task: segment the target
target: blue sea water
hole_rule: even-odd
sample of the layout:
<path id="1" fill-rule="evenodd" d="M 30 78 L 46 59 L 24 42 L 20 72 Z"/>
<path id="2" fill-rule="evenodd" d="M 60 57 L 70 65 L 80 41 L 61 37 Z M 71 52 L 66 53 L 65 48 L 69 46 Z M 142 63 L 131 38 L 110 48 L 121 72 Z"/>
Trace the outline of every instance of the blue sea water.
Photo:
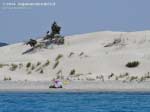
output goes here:
<path id="1" fill-rule="evenodd" d="M 99 92 L 76 93 L 66 93 L 62 92 L 50 93 L 21 93 L 17 92 L 15 93 L 0 93 L 0 112 L 150 112 L 150 93 L 134 93 L 114 92 L 103 92 L 97 93 Z"/>

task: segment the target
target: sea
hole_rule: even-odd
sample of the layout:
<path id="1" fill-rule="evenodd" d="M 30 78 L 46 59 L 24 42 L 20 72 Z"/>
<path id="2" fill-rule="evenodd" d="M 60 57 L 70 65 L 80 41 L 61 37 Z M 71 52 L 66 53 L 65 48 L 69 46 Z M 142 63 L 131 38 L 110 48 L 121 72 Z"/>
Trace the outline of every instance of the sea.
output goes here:
<path id="1" fill-rule="evenodd" d="M 0 112 L 150 112 L 150 93 L 146 92 L 44 92 L 39 93 L 33 92 L 0 92 Z"/>

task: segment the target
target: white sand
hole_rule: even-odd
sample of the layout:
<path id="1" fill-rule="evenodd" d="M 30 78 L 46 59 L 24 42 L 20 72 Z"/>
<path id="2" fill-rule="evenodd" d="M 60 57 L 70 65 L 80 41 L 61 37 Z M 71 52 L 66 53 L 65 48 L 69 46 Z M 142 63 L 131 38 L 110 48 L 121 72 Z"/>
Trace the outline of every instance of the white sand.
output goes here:
<path id="1" fill-rule="evenodd" d="M 63 77 L 68 78 L 75 81 L 65 86 L 65 88 L 70 89 L 75 89 L 114 90 L 150 90 L 149 79 L 146 80 L 146 82 L 136 83 L 139 81 L 133 81 L 129 82 L 127 78 L 120 79 L 117 81 L 114 79 L 121 74 L 125 74 L 126 72 L 131 76 L 137 76 L 138 80 L 150 71 L 149 66 L 150 68 L 150 31 L 128 32 L 116 32 L 106 31 L 102 32 L 98 32 L 86 34 L 81 35 L 69 36 L 64 39 L 66 40 L 65 45 L 56 46 L 58 45 L 49 46 L 49 49 L 39 49 L 33 52 L 28 53 L 23 55 L 22 53 L 31 48 L 27 46 L 22 43 L 19 43 L 3 47 L 0 48 L 0 64 L 17 64 L 19 67 L 19 63 L 24 65 L 20 67 L 13 71 L 10 70 L 10 66 L 5 66 L 0 69 L 0 90 L 7 89 L 47 89 L 48 85 L 48 81 L 52 80 L 52 79 L 57 77 L 57 71 L 63 71 L 58 75 Z M 139 61 L 140 65 L 135 68 L 128 68 L 125 66 L 128 61 Z M 44 73 L 42 74 L 36 71 L 39 68 L 47 61 L 45 60 L 50 60 L 50 64 L 46 67 L 42 67 Z M 54 70 L 53 67 L 55 63 L 55 58 L 60 54 L 64 55 L 59 61 L 58 65 Z M 110 47 L 103 47 L 106 45 L 113 42 L 116 39 L 120 40 L 121 42 Z M 31 66 L 28 70 L 25 65 L 30 62 L 34 65 L 35 69 L 31 71 Z M 75 69 L 77 75 L 70 76 L 69 74 L 72 69 Z M 96 77 L 104 76 L 105 83 L 103 82 Z M 116 75 L 108 80 L 108 76 L 112 73 Z M 4 78 L 11 78 L 11 81 L 4 81 L 3 82 Z M 43 63 L 37 67 L 37 62 Z M 127 83 L 123 83 L 122 80 L 127 80 Z M 69 53 L 74 53 L 70 58 Z M 40 81 L 41 82 L 38 84 L 34 82 Z M 25 86 L 23 86 L 25 81 L 27 81 Z M 92 82 L 86 80 L 94 80 Z M 80 56 L 78 55 L 83 54 Z"/>
<path id="2" fill-rule="evenodd" d="M 148 82 L 136 83 L 138 82 L 127 83 L 123 83 L 119 81 L 118 82 L 114 81 L 108 81 L 104 82 L 96 81 L 73 81 L 66 85 L 64 85 L 63 89 L 50 89 L 48 88 L 50 84 L 48 81 L 40 82 L 42 81 L 31 81 L 27 82 L 21 81 L 1 81 L 0 84 L 0 91 L 21 91 L 38 92 L 64 92 L 80 92 L 97 91 L 101 92 L 106 91 L 116 91 L 123 92 L 121 91 L 128 92 L 150 92 L 150 84 L 149 80 Z"/>

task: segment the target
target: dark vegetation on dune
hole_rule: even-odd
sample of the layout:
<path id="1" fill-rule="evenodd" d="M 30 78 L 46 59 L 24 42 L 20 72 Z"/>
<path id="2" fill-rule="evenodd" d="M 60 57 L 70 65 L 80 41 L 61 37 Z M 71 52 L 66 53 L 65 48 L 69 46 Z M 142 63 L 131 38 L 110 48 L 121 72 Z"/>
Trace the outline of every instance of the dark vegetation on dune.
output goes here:
<path id="1" fill-rule="evenodd" d="M 0 42 L 0 47 L 2 47 L 8 45 L 7 43 Z"/>
<path id="2" fill-rule="evenodd" d="M 49 46 L 54 44 L 57 45 L 63 45 L 65 41 L 64 38 L 64 36 L 60 35 L 61 28 L 54 20 L 54 22 L 51 27 L 51 32 L 49 31 L 47 31 L 45 36 L 42 37 L 42 40 L 40 40 L 30 39 L 29 41 L 25 42 L 25 45 L 30 45 L 31 48 L 22 53 L 23 54 L 32 53 L 36 52 L 36 51 L 41 49 L 42 48 L 49 48 Z"/>
<path id="3" fill-rule="evenodd" d="M 132 68 L 139 66 L 140 63 L 137 61 L 131 61 L 133 62 L 129 62 L 125 65 L 127 66 L 125 67 Z"/>

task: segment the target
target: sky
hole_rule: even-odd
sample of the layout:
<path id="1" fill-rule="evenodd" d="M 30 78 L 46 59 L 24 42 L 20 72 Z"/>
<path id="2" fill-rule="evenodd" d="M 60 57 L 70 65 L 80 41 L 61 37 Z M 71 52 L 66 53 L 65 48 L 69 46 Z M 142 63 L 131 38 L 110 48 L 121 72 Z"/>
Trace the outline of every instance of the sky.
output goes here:
<path id="1" fill-rule="evenodd" d="M 0 0 L 0 42 L 14 43 L 27 40 L 31 38 L 38 38 L 44 36 L 47 30 L 50 30 L 51 24 L 55 21 L 62 27 L 61 34 L 65 36 L 70 35 L 87 33 L 107 30 L 116 31 L 133 31 L 150 30 L 150 0 Z M 7 2 L 16 2 L 14 3 L 23 2 L 55 2 L 55 6 L 42 6 L 36 7 L 34 6 L 29 9 L 4 9 L 3 4 Z"/>

